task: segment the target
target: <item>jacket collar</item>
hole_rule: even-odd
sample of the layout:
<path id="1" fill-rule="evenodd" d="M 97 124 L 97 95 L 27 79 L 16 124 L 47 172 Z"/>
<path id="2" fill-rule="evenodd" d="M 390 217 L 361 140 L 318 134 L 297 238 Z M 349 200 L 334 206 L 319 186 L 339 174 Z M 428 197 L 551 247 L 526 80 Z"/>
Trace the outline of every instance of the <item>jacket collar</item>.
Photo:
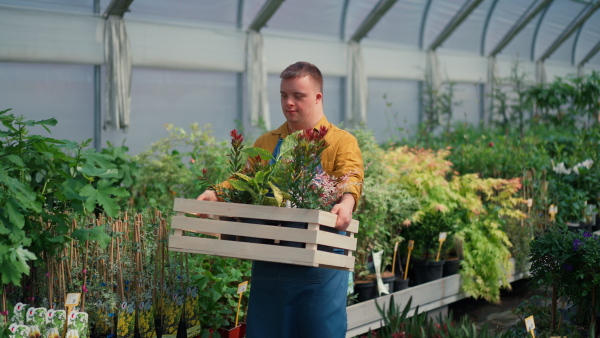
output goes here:
<path id="1" fill-rule="evenodd" d="M 287 121 L 278 128 L 272 131 L 271 132 L 272 135 L 276 135 L 279 137 L 284 138 L 288 136 L 289 135 L 289 131 Z M 319 121 L 315 127 L 312 129 L 317 130 L 319 130 L 321 126 L 325 126 L 328 129 L 330 129 L 330 124 L 327 119 L 325 115 L 323 115 L 323 116 Z"/>

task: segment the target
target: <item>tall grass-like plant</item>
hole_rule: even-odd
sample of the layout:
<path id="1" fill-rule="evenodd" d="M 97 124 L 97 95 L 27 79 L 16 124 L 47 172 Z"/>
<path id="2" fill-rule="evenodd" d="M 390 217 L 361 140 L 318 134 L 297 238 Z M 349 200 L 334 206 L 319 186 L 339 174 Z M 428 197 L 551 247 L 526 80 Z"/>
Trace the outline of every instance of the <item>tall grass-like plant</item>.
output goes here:
<path id="1" fill-rule="evenodd" d="M 501 338 L 510 337 L 505 333 L 497 333 L 491 334 L 486 325 L 479 329 L 465 316 L 457 322 L 453 321 L 451 312 L 447 317 L 443 318 L 441 315 L 435 318 L 429 318 L 426 312 L 419 313 L 419 306 L 411 310 L 412 296 L 403 308 L 394 302 L 394 297 L 391 296 L 387 307 L 381 307 L 377 301 L 375 306 L 382 318 L 383 327 L 376 331 L 369 332 L 368 337 L 387 338 L 431 337 L 442 338 L 460 337 L 463 338 L 483 338 L 494 337 Z"/>

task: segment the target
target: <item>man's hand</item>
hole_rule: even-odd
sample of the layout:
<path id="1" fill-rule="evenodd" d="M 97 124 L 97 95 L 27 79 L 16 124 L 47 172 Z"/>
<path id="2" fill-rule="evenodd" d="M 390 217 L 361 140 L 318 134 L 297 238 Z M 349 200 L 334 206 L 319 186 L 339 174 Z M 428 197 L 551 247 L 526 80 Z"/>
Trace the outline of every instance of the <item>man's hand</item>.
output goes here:
<path id="1" fill-rule="evenodd" d="M 202 194 L 197 197 L 196 200 L 205 201 L 218 201 L 217 195 L 215 191 L 211 190 L 205 190 Z M 202 218 L 206 218 L 209 216 L 206 214 L 198 214 L 196 215 Z"/>
<path id="2" fill-rule="evenodd" d="M 336 222 L 336 229 L 341 231 L 345 231 L 349 225 L 352 219 L 352 212 L 354 207 L 355 201 L 352 195 L 347 193 L 342 196 L 342 200 L 332 208 L 331 213 L 339 215 Z"/>

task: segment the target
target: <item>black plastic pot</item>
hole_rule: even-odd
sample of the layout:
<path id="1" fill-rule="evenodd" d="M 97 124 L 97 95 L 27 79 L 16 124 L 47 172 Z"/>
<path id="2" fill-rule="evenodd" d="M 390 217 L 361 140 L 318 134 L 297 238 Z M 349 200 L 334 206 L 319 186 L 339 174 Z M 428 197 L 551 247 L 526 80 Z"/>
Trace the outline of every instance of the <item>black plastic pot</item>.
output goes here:
<path id="1" fill-rule="evenodd" d="M 392 276 L 390 277 L 382 278 L 382 280 L 383 284 L 387 284 L 388 285 L 388 289 L 389 293 L 395 292 L 394 291 L 394 281 L 396 278 L 396 276 Z"/>
<path id="2" fill-rule="evenodd" d="M 461 260 L 457 258 L 452 258 L 454 259 L 445 260 L 443 267 L 442 277 L 451 276 L 449 275 L 457 274 L 460 269 L 460 264 Z"/>
<path id="3" fill-rule="evenodd" d="M 363 302 L 372 299 L 376 298 L 377 293 L 377 289 L 375 281 L 358 281 L 360 282 L 355 281 L 354 286 L 354 292 L 357 293 L 357 302 Z"/>
<path id="4" fill-rule="evenodd" d="M 271 226 L 275 226 L 279 225 L 279 222 L 267 220 L 248 218 L 240 218 L 239 221 L 243 223 L 259 224 Z M 239 236 L 239 241 L 244 242 L 264 244 L 268 244 L 272 245 L 275 244 L 273 239 L 267 239 L 257 238 L 253 237 Z"/>
<path id="5" fill-rule="evenodd" d="M 412 264 L 415 277 L 415 285 L 419 285 L 425 283 L 442 278 L 443 268 L 445 261 L 441 260 L 436 262 L 434 261 L 414 260 Z"/>
<path id="6" fill-rule="evenodd" d="M 407 279 L 403 279 L 403 277 L 396 277 L 396 278 L 393 283 L 394 287 L 394 292 L 400 291 L 408 288 L 409 281 L 408 277 Z"/>

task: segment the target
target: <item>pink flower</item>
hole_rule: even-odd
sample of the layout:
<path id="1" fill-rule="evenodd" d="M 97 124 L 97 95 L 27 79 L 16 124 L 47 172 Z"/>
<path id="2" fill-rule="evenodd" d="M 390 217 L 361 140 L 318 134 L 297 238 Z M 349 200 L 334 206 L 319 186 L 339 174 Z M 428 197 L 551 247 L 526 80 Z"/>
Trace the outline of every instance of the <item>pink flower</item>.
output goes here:
<path id="1" fill-rule="evenodd" d="M 195 159 L 191 158 L 190 161 L 192 164 L 195 164 Z"/>
<path id="2" fill-rule="evenodd" d="M 88 292 L 88 290 L 86 286 L 87 285 L 83 285 L 82 288 L 82 292 Z"/>
<path id="3" fill-rule="evenodd" d="M 83 274 L 84 274 L 88 271 L 85 269 L 82 270 Z"/>

